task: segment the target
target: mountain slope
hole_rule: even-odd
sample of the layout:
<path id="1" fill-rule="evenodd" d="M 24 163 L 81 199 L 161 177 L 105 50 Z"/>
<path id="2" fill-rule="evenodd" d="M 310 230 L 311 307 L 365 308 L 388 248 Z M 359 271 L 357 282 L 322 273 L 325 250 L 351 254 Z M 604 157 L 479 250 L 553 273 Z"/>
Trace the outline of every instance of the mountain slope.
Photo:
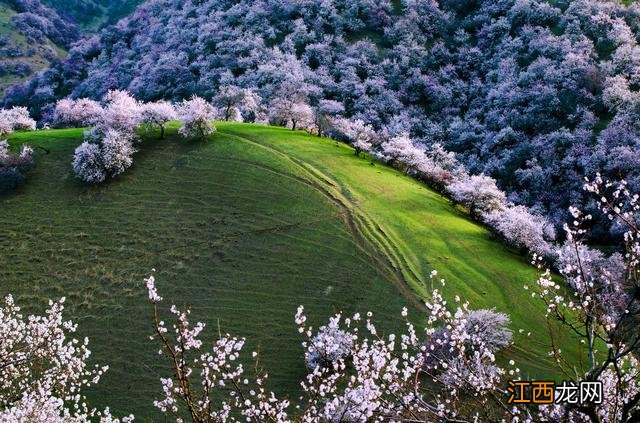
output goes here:
<path id="1" fill-rule="evenodd" d="M 70 51 L 69 58 L 28 83 L 8 91 L 4 105 L 28 105 L 35 116 L 50 116 L 51 103 L 64 96 L 101 98 L 111 88 L 127 89 L 141 100 L 169 99 L 180 100 L 195 94 L 211 100 L 225 84 L 255 89 L 267 103 L 279 97 L 302 99 L 315 107 L 324 99 L 341 102 L 348 117 L 362 120 L 392 135 L 406 132 L 426 146 L 438 143 L 456 153 L 472 174 L 484 173 L 496 179 L 513 203 L 527 205 L 550 218 L 558 228 L 569 218 L 567 207 L 590 201 L 581 189 L 584 178 L 600 173 L 608 178 L 625 178 L 634 190 L 640 189 L 640 173 L 637 159 L 640 148 L 640 98 L 638 94 L 640 57 L 640 5 L 625 6 L 615 0 L 511 0 L 443 1 L 304 0 L 148 0 L 131 15 Z M 615 244 L 621 235 L 605 218 L 595 222 L 594 241 Z"/>
<path id="2" fill-rule="evenodd" d="M 0 96 L 10 86 L 24 82 L 38 72 L 48 67 L 53 63 L 66 58 L 66 53 L 72 43 L 79 39 L 80 33 L 76 25 L 69 21 L 60 17 L 54 10 L 45 6 L 38 1 L 0 1 Z"/>
<path id="3" fill-rule="evenodd" d="M 68 18 L 79 25 L 84 29 L 90 31 L 100 29 L 106 25 L 115 23 L 117 20 L 133 12 L 136 6 L 144 1 L 142 0 L 67 0 L 63 1 L 55 0 L 43 0 L 43 3 L 57 10 L 59 14 Z"/>
<path id="4" fill-rule="evenodd" d="M 75 180 L 69 167 L 73 150 L 81 142 L 82 130 L 59 130 L 14 134 L 10 142 L 46 147 L 49 155 L 38 149 L 37 165 L 22 188 L 12 195 L 1 199 L 0 267 L 3 271 L 0 296 L 12 291 L 18 302 L 38 309 L 46 299 L 66 296 L 69 315 L 77 321 L 82 335 L 90 336 L 94 360 L 112 367 L 90 397 L 97 404 L 108 404 L 119 414 L 134 412 L 138 422 L 158 419 L 151 404 L 159 395 L 157 347 L 147 339 L 152 327 L 142 279 L 154 268 L 162 295 L 178 304 L 192 304 L 194 318 L 205 321 L 211 337 L 220 330 L 249 338 L 248 352 L 259 347 L 276 392 L 295 392 L 305 369 L 292 317 L 298 304 L 304 304 L 316 328 L 332 311 L 373 311 L 386 331 L 402 326 L 399 311 L 406 304 L 418 323 L 421 318 L 419 297 L 425 294 L 429 272 L 435 268 L 448 281 L 444 291 L 448 298 L 458 295 L 469 299 L 473 307 L 492 307 L 512 314 L 515 343 L 529 348 L 509 351 L 501 359 L 516 358 L 524 370 L 523 376 L 553 376 L 547 364 L 543 308 L 521 289 L 537 277 L 524 259 L 506 249 L 485 230 L 451 208 L 447 201 L 412 179 L 388 167 L 355 157 L 351 148 L 335 142 L 280 128 L 224 123 L 207 142 L 192 142 L 177 137 L 174 126 L 165 141 L 147 134 L 132 168 L 123 176 L 101 187 L 88 187 Z M 521 328 L 532 332 L 531 339 L 517 332 Z"/>
<path id="5" fill-rule="evenodd" d="M 0 4 L 0 98 L 7 88 L 27 81 L 37 73 L 65 58 L 70 47 L 84 36 L 89 35 L 133 12 L 141 0 L 95 1 L 78 0 L 74 1 L 38 0 L 2 0 Z"/>

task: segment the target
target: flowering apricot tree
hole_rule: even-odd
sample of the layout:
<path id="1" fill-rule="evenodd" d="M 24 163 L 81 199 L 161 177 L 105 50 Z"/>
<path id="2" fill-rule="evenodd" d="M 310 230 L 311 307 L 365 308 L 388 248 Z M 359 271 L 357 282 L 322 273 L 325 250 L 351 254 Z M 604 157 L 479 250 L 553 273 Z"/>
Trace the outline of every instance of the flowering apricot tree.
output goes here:
<path id="1" fill-rule="evenodd" d="M 594 217 L 575 208 L 570 208 L 575 221 L 566 225 L 567 241 L 559 253 L 558 266 L 567 286 L 560 286 L 547 270 L 539 279 L 533 293 L 546 303 L 548 317 L 558 321 L 578 338 L 586 353 L 585 359 L 577 363 L 567 362 L 554 341 L 551 353 L 560 369 L 573 382 L 602 382 L 604 399 L 601 404 L 569 404 L 549 406 L 542 410 L 546 421 L 631 422 L 640 420 L 640 364 L 638 360 L 640 349 L 640 333 L 637 328 L 640 317 L 640 208 L 639 195 L 630 192 L 625 181 L 615 183 L 603 180 L 599 174 L 593 181 L 587 181 L 584 189 L 596 196 L 599 210 L 611 220 L 624 227 L 624 253 L 607 257 L 602 253 L 587 246 L 584 242 L 588 225 Z"/>
<path id="2" fill-rule="evenodd" d="M 374 128 L 361 120 L 351 120 L 343 118 L 338 118 L 334 121 L 336 131 L 352 145 L 355 151 L 355 155 L 359 156 L 363 151 L 367 152 L 371 151 L 376 135 Z"/>
<path id="3" fill-rule="evenodd" d="M 159 102 L 145 103 L 141 107 L 140 123 L 147 126 L 149 129 L 158 128 L 160 131 L 160 139 L 164 138 L 165 128 L 167 123 L 177 118 L 177 113 L 174 106 L 170 103 L 165 101 L 157 101 Z"/>
<path id="4" fill-rule="evenodd" d="M 0 136 L 5 136 L 14 131 L 19 130 L 36 130 L 36 122 L 30 116 L 26 107 L 13 107 L 10 109 L 0 109 Z"/>
<path id="5" fill-rule="evenodd" d="M 177 106 L 178 116 L 182 123 L 179 133 L 185 137 L 193 137 L 203 139 L 207 136 L 215 132 L 216 128 L 212 123 L 216 116 L 216 109 L 204 99 L 194 95 L 191 99 L 184 101 Z"/>
<path id="6" fill-rule="evenodd" d="M 103 112 L 103 108 L 97 101 L 89 99 L 84 98 L 80 99 L 62 99 L 57 102 L 55 107 L 53 119 L 56 125 L 66 127 L 76 127 L 89 126 L 97 123 Z"/>

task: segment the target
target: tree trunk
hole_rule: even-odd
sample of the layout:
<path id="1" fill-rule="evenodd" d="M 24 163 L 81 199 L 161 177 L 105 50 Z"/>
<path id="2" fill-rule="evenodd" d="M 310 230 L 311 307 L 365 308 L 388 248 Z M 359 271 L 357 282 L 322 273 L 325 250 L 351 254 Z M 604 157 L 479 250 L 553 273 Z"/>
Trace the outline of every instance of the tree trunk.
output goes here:
<path id="1" fill-rule="evenodd" d="M 164 137 L 165 129 L 164 125 L 160 125 L 161 132 L 160 137 L 160 139 L 163 139 Z"/>

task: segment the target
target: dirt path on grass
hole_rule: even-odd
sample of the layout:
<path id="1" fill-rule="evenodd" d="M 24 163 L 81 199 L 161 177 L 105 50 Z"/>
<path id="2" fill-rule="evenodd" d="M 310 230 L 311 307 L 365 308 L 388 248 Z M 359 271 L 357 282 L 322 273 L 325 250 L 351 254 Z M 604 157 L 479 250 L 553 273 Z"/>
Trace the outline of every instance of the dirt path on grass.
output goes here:
<path id="1" fill-rule="evenodd" d="M 381 225 L 377 223 L 343 193 L 340 189 L 348 189 L 332 180 L 331 177 L 309 163 L 293 157 L 272 146 L 228 130 L 220 130 L 224 135 L 266 150 L 294 165 L 304 176 L 295 175 L 281 171 L 272 167 L 252 162 L 250 164 L 304 184 L 318 192 L 338 207 L 340 216 L 357 247 L 367 255 L 376 268 L 387 280 L 391 281 L 408 301 L 418 308 L 424 308 L 424 304 L 410 285 L 409 281 L 419 283 L 421 279 L 410 267 L 397 246 L 387 234 Z"/>

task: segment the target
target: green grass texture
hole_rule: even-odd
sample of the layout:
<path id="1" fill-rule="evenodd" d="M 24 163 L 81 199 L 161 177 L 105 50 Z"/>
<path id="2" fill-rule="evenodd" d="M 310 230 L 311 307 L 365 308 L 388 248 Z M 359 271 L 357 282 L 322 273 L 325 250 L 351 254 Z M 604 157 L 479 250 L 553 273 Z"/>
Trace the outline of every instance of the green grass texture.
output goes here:
<path id="1" fill-rule="evenodd" d="M 260 352 L 260 363 L 269 370 L 272 390 L 295 399 L 306 371 L 300 337 L 292 318 L 298 305 L 303 304 L 314 327 L 324 324 L 333 312 L 374 312 L 374 320 L 384 332 L 401 331 L 404 325 L 399 311 L 406 305 L 417 324 L 423 321 L 423 302 L 431 290 L 429 275 L 434 268 L 446 280 L 445 297 L 451 300 L 456 294 L 470 302 L 472 308 L 493 308 L 511 315 L 515 346 L 500 356 L 500 360 L 517 359 L 525 378 L 556 377 L 548 360 L 549 340 L 543 305 L 522 287 L 535 284 L 536 272 L 522 256 L 508 249 L 440 195 L 402 173 L 368 158 L 356 157 L 349 146 L 298 131 L 249 124 L 217 123 L 218 132 L 203 141 L 180 139 L 173 124 L 163 141 L 155 134 L 143 134 L 133 166 L 125 174 L 100 186 L 87 186 L 75 178 L 70 166 L 74 149 L 82 140 L 82 129 L 52 130 L 13 134 L 9 141 L 15 149 L 23 142 L 36 147 L 37 165 L 28 175 L 27 182 L 15 192 L 0 199 L 0 296 L 11 292 L 26 312 L 43 312 L 47 300 L 66 296 L 66 316 L 79 324 L 78 336 L 89 336 L 93 362 L 111 366 L 101 383 L 87 393 L 93 407 L 109 406 L 116 415 L 134 413 L 137 421 L 157 421 L 162 418 L 151 403 L 160 397 L 159 377 L 171 374 L 157 353 L 158 345 L 148 337 L 154 331 L 143 279 L 154 270 L 165 311 L 171 304 L 192 306 L 192 319 L 206 322 L 205 338 L 213 340 L 220 331 L 247 338 L 246 359 L 254 349 Z"/>

